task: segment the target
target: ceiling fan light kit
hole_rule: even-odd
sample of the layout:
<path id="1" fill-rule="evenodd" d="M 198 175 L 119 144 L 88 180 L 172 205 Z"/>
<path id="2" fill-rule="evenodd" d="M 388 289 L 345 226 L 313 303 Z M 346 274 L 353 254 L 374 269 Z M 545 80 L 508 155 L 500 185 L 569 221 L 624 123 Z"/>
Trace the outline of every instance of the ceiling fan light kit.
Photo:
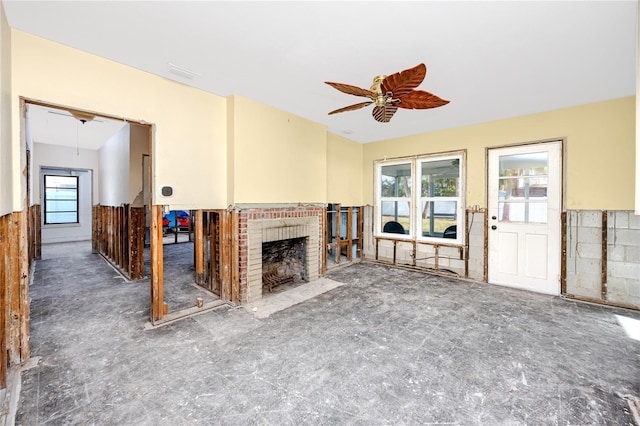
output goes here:
<path id="1" fill-rule="evenodd" d="M 370 98 L 370 100 L 331 111 L 328 115 L 359 109 L 375 103 L 372 113 L 375 120 L 381 122 L 389 122 L 398 108 L 409 109 L 427 109 L 439 107 L 447 104 L 450 102 L 431 93 L 416 89 L 422 82 L 426 75 L 426 67 L 423 63 L 414 67 L 388 76 L 380 75 L 374 77 L 372 85 L 369 90 L 346 84 L 330 82 L 325 83 L 344 93 Z"/>

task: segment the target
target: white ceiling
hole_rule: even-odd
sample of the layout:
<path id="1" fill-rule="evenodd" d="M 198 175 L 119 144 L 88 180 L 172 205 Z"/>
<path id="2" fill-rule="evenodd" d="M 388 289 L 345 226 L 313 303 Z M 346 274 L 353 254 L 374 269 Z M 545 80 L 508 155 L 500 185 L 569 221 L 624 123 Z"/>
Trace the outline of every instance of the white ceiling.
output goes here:
<path id="1" fill-rule="evenodd" d="M 238 94 L 327 125 L 328 130 L 363 143 L 622 97 L 635 95 L 637 1 L 379 1 L 374 2 L 172 1 L 2 1 L 12 27 L 223 96 Z M 328 111 L 366 100 L 337 91 L 322 82 L 333 81 L 369 88 L 374 76 L 404 70 L 425 62 L 428 74 L 419 88 L 451 101 L 445 107 L 427 110 L 399 110 L 389 123 L 377 123 L 372 117 L 370 108 L 328 116 Z M 197 74 L 191 79 L 169 71 L 171 63 Z"/>
<path id="2" fill-rule="evenodd" d="M 28 104 L 27 109 L 27 114 L 31 140 L 36 143 L 42 143 L 97 150 L 112 136 L 122 128 L 126 123 L 122 121 L 99 117 L 83 123 L 72 116 L 68 111 Z"/>

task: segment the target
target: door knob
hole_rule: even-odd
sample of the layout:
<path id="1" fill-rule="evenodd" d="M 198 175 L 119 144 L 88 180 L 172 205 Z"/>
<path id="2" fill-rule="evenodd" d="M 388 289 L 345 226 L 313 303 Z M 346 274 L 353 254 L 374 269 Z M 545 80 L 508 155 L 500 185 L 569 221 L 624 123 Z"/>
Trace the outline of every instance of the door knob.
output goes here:
<path id="1" fill-rule="evenodd" d="M 492 225 L 491 228 L 492 230 L 496 230 L 497 228 L 497 226 L 496 225 Z"/>
<path id="2" fill-rule="evenodd" d="M 492 216 L 491 218 L 492 220 L 496 220 L 498 218 L 496 216 Z"/>

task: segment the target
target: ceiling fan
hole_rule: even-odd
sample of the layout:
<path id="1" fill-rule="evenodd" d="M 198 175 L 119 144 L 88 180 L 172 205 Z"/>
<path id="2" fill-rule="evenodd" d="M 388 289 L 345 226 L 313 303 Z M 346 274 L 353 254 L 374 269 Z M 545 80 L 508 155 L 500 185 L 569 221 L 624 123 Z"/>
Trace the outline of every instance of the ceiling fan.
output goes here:
<path id="1" fill-rule="evenodd" d="M 423 90 L 415 90 L 422 82 L 426 75 L 426 67 L 423 63 L 412 68 L 387 76 L 382 75 L 376 76 L 370 89 L 365 89 L 342 83 L 324 82 L 342 92 L 353 95 L 366 97 L 370 100 L 345 107 L 329 112 L 329 115 L 359 109 L 369 105 L 375 104 L 372 114 L 375 120 L 388 123 L 398 108 L 411 109 L 426 109 L 440 107 L 450 102 Z"/>

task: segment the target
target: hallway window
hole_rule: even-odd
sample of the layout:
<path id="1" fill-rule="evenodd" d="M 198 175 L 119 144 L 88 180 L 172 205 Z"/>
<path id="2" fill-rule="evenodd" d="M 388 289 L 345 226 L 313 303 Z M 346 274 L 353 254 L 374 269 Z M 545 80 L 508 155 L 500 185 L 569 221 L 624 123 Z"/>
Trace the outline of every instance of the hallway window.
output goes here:
<path id="1" fill-rule="evenodd" d="M 55 224 L 78 223 L 78 176 L 71 176 L 44 175 L 45 194 L 44 201 L 44 224 Z"/>

